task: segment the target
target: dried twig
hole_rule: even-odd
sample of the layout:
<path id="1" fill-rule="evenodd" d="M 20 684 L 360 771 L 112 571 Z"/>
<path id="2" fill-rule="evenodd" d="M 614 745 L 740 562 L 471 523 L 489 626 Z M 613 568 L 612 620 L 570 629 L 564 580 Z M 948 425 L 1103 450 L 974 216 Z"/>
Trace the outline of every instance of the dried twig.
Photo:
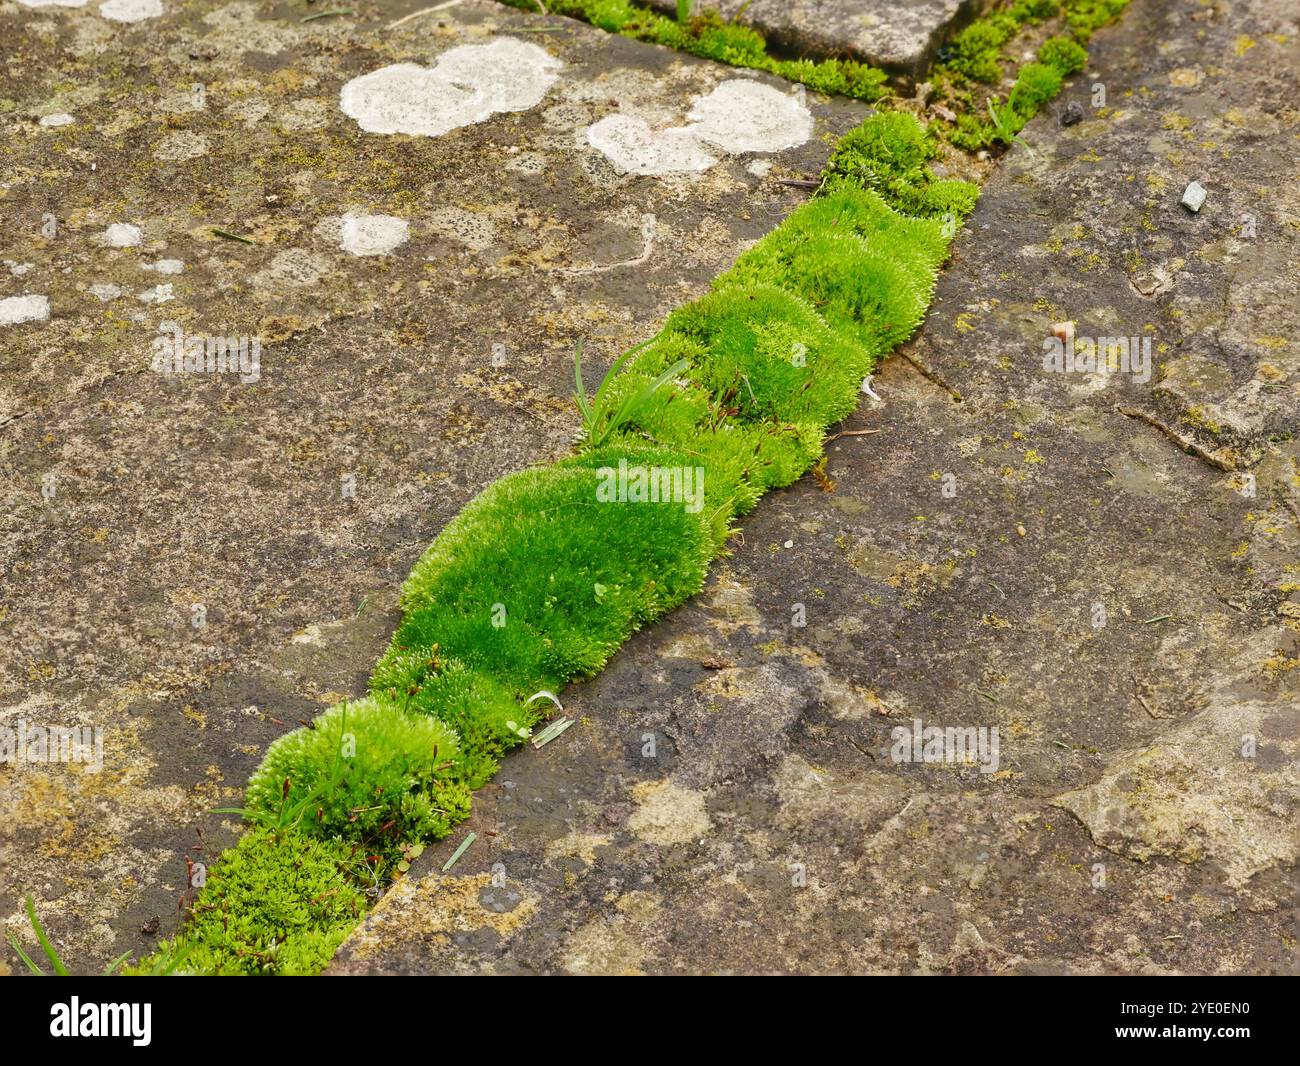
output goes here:
<path id="1" fill-rule="evenodd" d="M 402 18 L 390 24 L 385 29 L 392 30 L 408 22 L 428 14 L 458 6 L 464 1 L 462 0 L 446 0 L 446 2 L 424 9 L 417 11 Z"/>

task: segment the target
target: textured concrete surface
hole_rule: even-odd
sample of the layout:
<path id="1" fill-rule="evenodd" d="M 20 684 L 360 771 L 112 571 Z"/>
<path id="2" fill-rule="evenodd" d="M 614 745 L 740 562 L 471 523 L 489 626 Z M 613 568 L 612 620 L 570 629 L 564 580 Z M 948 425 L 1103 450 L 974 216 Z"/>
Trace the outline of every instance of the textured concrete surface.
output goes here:
<path id="1" fill-rule="evenodd" d="M 1122 26 L 1099 34 L 1092 63 L 993 175 L 916 342 L 887 362 L 845 435 L 832 442 L 826 471 L 764 501 L 701 597 L 628 645 L 599 679 L 563 694 L 576 725 L 547 747 L 514 755 L 475 803 L 476 842 L 449 875 L 439 871 L 461 835 L 428 852 L 339 953 L 335 972 L 567 972 L 1296 973 L 1300 726 L 1300 375 L 1296 344 L 1297 229 L 1295 12 L 1281 0 L 1135 2 Z M 1151 338 L 1153 374 L 1047 372 L 1042 355 L 1055 324 L 1072 321 L 1081 336 Z M 997 765 L 894 761 L 894 730 L 923 726 L 999 729 Z M 1191 179 L 1210 190 L 1199 215 L 1178 204 Z M 1055 115 L 1070 101 L 1084 105 L 1086 121 L 1061 129 Z"/>
<path id="2" fill-rule="evenodd" d="M 923 74 L 944 42 L 977 15 L 992 6 L 992 0 L 818 0 L 721 0 L 696 6 L 718 9 L 726 18 L 737 18 L 761 31 L 773 47 L 798 55 L 850 57 L 878 65 L 898 75 L 915 76 Z M 675 14 L 676 0 L 649 0 L 650 6 Z"/>
<path id="3" fill-rule="evenodd" d="M 191 3 L 134 26 L 106 21 L 96 10 L 0 5 L 5 52 L 0 80 L 0 299 L 44 297 L 50 317 L 0 326 L 0 581 L 0 724 L 97 726 L 104 731 L 104 770 L 72 765 L 0 765 L 0 916 L 26 936 L 20 897 L 34 892 L 46 927 L 74 966 L 95 967 L 174 928 L 189 856 L 200 861 L 232 837 L 233 823 L 208 812 L 235 803 L 267 743 L 336 699 L 359 692 L 393 625 L 397 585 L 446 520 L 497 475 L 566 451 L 573 430 L 571 350 L 585 334 L 594 370 L 692 296 L 803 197 L 778 179 L 817 171 L 833 138 L 861 120 L 861 106 L 807 98 L 816 120 L 809 141 L 780 153 L 712 151 L 716 162 L 701 173 L 642 179 L 621 174 L 583 135 L 592 122 L 623 113 L 659 129 L 683 125 L 694 101 L 738 72 L 566 22 L 558 32 L 528 32 L 551 24 L 491 2 L 468 2 L 394 26 L 423 3 L 362 5 L 360 17 L 302 21 L 298 4 Z M 431 138 L 367 133 L 338 106 L 345 82 L 393 63 L 432 65 L 446 52 L 509 34 L 563 63 L 539 103 Z M 152 373 L 159 328 L 171 320 L 189 336 L 256 336 L 263 342 L 256 382 L 233 375 Z M 501 93 L 515 90 L 510 69 L 498 70 Z"/>

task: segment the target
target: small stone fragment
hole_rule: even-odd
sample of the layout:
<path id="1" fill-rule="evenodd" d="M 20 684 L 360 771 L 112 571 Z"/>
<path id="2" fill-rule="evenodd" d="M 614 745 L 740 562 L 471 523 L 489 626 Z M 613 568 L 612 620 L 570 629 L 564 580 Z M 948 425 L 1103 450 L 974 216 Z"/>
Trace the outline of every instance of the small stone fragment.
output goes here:
<path id="1" fill-rule="evenodd" d="M 122 294 L 121 288 L 114 284 L 110 283 L 95 283 L 90 286 L 88 292 L 101 302 L 107 302 L 119 298 Z"/>
<path id="2" fill-rule="evenodd" d="M 113 223 L 104 231 L 103 238 L 108 247 L 121 248 L 138 246 L 142 243 L 143 235 L 139 227 L 129 223 Z"/>
<path id="3" fill-rule="evenodd" d="M 25 295 L 0 299 L 0 325 L 13 325 L 36 321 L 44 321 L 49 318 L 50 308 L 48 297 L 41 295 Z"/>
<path id="4" fill-rule="evenodd" d="M 1193 181 L 1187 185 L 1181 201 L 1182 205 L 1194 213 L 1198 213 L 1208 197 L 1207 191 L 1199 182 Z"/>
<path id="5" fill-rule="evenodd" d="M 1060 117 L 1060 126 L 1067 127 L 1076 124 L 1082 121 L 1084 114 L 1082 107 L 1076 102 L 1070 102 L 1065 107 Z"/>

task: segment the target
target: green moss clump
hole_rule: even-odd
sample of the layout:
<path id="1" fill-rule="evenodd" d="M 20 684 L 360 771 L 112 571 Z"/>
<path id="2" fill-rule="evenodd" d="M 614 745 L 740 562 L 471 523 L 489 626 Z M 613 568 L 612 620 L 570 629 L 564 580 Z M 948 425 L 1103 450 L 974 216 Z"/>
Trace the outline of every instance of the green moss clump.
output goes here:
<path id="1" fill-rule="evenodd" d="M 1034 23 L 1057 15 L 1061 8 L 1061 0 L 1017 0 L 1007 13 L 1019 23 Z"/>
<path id="2" fill-rule="evenodd" d="M 830 330 L 807 302 L 778 286 L 737 284 L 737 276 L 729 271 L 713 294 L 677 310 L 669 318 L 666 329 L 687 338 L 708 354 L 694 365 L 690 376 L 728 410 L 728 416 L 743 424 L 770 421 L 828 425 L 844 417 L 856 406 L 857 388 L 870 364 L 865 351 Z"/>
<path id="3" fill-rule="evenodd" d="M 470 790 L 478 789 L 492 777 L 502 756 L 525 739 L 541 715 L 537 703 L 525 708 L 507 688 L 482 671 L 473 670 L 460 660 L 443 658 L 438 649 L 425 648 L 416 653 L 391 647 L 372 672 L 371 690 L 409 711 L 433 716 L 454 728 L 462 739 L 457 765 L 449 771 Z"/>
<path id="4" fill-rule="evenodd" d="M 154 954 L 124 972 L 135 974 L 162 972 L 214 975 L 308 975 L 319 973 L 366 911 L 365 900 L 348 875 L 349 867 L 361 865 L 351 845 L 309 838 L 296 830 L 253 828 L 213 864 L 193 906 L 188 923 L 177 937 L 160 945 Z"/>
<path id="5" fill-rule="evenodd" d="M 1002 78 L 1001 51 L 1004 44 L 1019 32 L 1021 23 L 1009 13 L 999 13 L 975 22 L 959 33 L 947 51 L 947 67 L 974 81 L 995 84 Z"/>
<path id="6" fill-rule="evenodd" d="M 1038 62 L 1024 64 L 1020 71 L 1008 99 L 1010 109 L 1020 121 L 1014 132 L 1018 132 L 1037 112 L 1041 106 L 1054 98 L 1060 91 L 1063 78 L 1060 70 L 1053 66 Z"/>
<path id="7" fill-rule="evenodd" d="M 936 179 L 927 164 L 940 155 L 939 143 L 914 116 L 906 112 L 882 112 L 866 120 L 839 140 L 823 173 L 830 184 L 845 181 L 875 192 L 890 206 L 901 213 L 921 218 L 965 218 L 973 208 L 978 195 L 978 187 L 968 182 Z"/>
<path id="8" fill-rule="evenodd" d="M 404 618 L 392 641 L 399 652 L 439 647 L 441 653 L 489 673 L 521 695 L 597 672 L 632 631 L 684 600 L 700 588 L 713 549 L 700 511 L 688 511 L 686 505 L 630 506 L 600 502 L 597 491 L 603 481 L 596 469 L 564 463 L 511 474 L 490 486 L 452 520 L 414 568 L 403 588 Z M 688 456 L 660 449 L 622 455 L 631 465 L 681 468 L 692 464 Z"/>
<path id="9" fill-rule="evenodd" d="M 358 842 L 383 859 L 394 859 L 403 844 L 440 839 L 469 814 L 469 791 L 458 772 L 460 760 L 459 740 L 455 730 L 437 718 L 406 712 L 399 702 L 373 696 L 331 707 L 307 726 L 282 736 L 271 745 L 247 789 L 246 802 L 254 820 L 272 824 L 293 823 L 309 835 Z"/>
<path id="10" fill-rule="evenodd" d="M 1047 39 L 1040 48 L 1038 54 L 1038 62 L 1054 67 L 1064 76 L 1082 71 L 1087 62 L 1087 52 L 1080 44 L 1063 36 L 1054 36 Z"/>
<path id="11" fill-rule="evenodd" d="M 1074 37 L 1083 44 L 1087 44 L 1095 31 L 1118 17 L 1128 5 L 1129 0 L 1067 0 L 1067 22 Z"/>

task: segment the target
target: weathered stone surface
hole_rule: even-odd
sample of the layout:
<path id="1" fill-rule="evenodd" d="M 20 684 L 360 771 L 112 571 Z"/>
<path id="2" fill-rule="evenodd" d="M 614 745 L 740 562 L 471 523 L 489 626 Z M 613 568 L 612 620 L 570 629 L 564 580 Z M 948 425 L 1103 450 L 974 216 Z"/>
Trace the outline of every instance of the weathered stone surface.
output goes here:
<path id="1" fill-rule="evenodd" d="M 809 99 L 815 122 L 807 141 L 782 152 L 712 150 L 707 171 L 652 179 L 623 176 L 583 136 L 588 126 L 614 113 L 637 116 L 656 128 L 684 125 L 694 104 L 739 72 L 565 22 L 558 32 L 528 33 L 540 20 L 488 1 L 390 25 L 425 5 L 413 1 L 302 24 L 300 8 L 236 2 L 187 4 L 133 27 L 107 22 L 96 11 L 0 6 L 7 61 L 0 90 L 0 297 L 47 296 L 49 320 L 0 321 L 0 480 L 4 485 L 1 699 L 3 722 L 97 725 L 105 730 L 105 769 L 0 766 L 0 914 L 23 936 L 22 895 L 33 891 L 47 926 L 72 963 L 96 968 L 124 951 L 149 948 L 144 924 L 172 931 L 185 878 L 183 851 L 200 860 L 232 838 L 233 822 L 208 812 L 239 803 L 245 779 L 270 741 L 337 698 L 357 695 L 393 628 L 396 587 L 450 515 L 498 475 L 566 451 L 573 429 L 571 347 L 584 334 L 596 366 L 650 331 L 803 197 L 778 179 L 817 171 L 829 140 L 861 120 L 862 106 Z M 437 137 L 369 134 L 340 109 L 340 88 L 355 77 L 403 62 L 431 69 L 449 51 L 512 36 L 562 63 L 537 105 L 510 111 L 518 97 L 494 96 L 495 114 Z M 231 375 L 151 373 L 152 345 L 167 320 L 191 335 L 260 336 L 263 345 L 257 382 Z M 217 237 L 214 227 L 248 238 L 252 245 Z M 511 69 L 495 75 L 513 93 Z"/>
<path id="2" fill-rule="evenodd" d="M 1224 868 L 1229 884 L 1244 885 L 1254 874 L 1280 864 L 1294 864 L 1300 854 L 1300 714 L 1269 701 L 1243 699 L 1228 692 L 1208 701 L 1205 708 L 1149 746 L 1120 757 L 1098 783 L 1059 797 L 1057 802 L 1084 822 L 1096 842 L 1139 860 L 1162 854 L 1188 863 L 1209 860 Z"/>
<path id="3" fill-rule="evenodd" d="M 991 0 L 873 0 L 869 3 L 849 0 L 722 0 L 698 5 L 719 10 L 726 18 L 737 18 L 762 32 L 771 45 L 798 55 L 850 57 L 882 67 L 896 74 L 915 76 L 925 73 L 941 45 L 976 15 L 991 6 Z M 676 12 L 676 0 L 649 0 L 650 5 L 670 14 Z"/>
<path id="4" fill-rule="evenodd" d="M 1135 0 L 1121 27 L 1098 34 L 1088 75 L 1072 80 L 1058 106 L 1081 102 L 1088 118 L 1063 130 L 1051 111 L 1039 117 L 991 180 L 916 341 L 882 368 L 848 429 L 878 432 L 832 441 L 823 485 L 811 478 L 763 501 L 703 596 L 631 642 L 599 678 L 563 694 L 576 725 L 549 746 L 513 755 L 476 802 L 474 845 L 447 881 L 437 872 L 456 839 L 425 853 L 410 874 L 460 897 L 459 882 L 492 872 L 537 911 L 502 936 L 486 907 L 463 936 L 411 936 L 441 897 L 432 888 L 339 952 L 336 972 L 856 972 L 1295 973 L 1297 734 L 1300 729 L 1300 451 L 1293 341 L 1253 347 L 1251 336 L 1294 337 L 1294 310 L 1276 299 L 1295 272 L 1294 189 L 1278 183 L 1294 155 L 1295 17 L 1277 0 L 1220 6 Z M 1153 337 L 1153 376 L 1049 372 L 1041 360 L 1053 323 L 1074 320 L 1080 334 Z M 999 766 L 892 761 L 893 730 L 924 725 L 999 728 Z M 1173 395 L 1169 377 L 1195 356 L 1202 399 L 1222 403 L 1258 377 L 1262 421 L 1215 433 Z M 1192 176 L 1211 192 L 1198 216 L 1178 204 Z M 1233 235 L 1243 210 L 1261 219 L 1252 245 Z M 1091 107 L 1093 84 L 1106 85 L 1108 109 Z M 692 827 L 646 840 L 645 825 Z M 660 797 L 652 821 L 641 812 L 645 795 Z M 1235 108 L 1257 116 L 1243 125 L 1223 118 Z"/>

